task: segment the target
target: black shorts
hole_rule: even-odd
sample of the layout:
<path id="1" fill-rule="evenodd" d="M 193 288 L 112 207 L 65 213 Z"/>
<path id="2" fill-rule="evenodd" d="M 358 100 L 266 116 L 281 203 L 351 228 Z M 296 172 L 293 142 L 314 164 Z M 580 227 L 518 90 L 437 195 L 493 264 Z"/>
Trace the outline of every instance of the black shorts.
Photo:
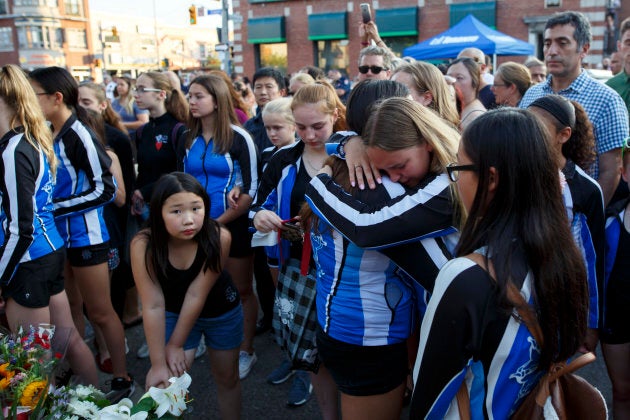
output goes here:
<path id="1" fill-rule="evenodd" d="M 317 337 L 317 345 L 319 358 L 329 371 L 340 391 L 348 395 L 359 396 L 367 396 L 383 394 L 393 390 L 402 384 L 406 379 L 409 370 L 408 363 L 406 342 L 389 345 L 377 346 L 361 346 L 345 343 L 335 339 L 324 333 L 322 329 L 318 326 Z"/>
<path id="2" fill-rule="evenodd" d="M 63 271 L 66 253 L 65 252 L 65 247 L 49 254 L 28 262 L 20 264 L 9 284 L 2 287 L 2 294 L 5 299 L 10 298 L 23 307 L 32 308 L 41 308 L 49 306 L 50 297 L 56 295 L 64 290 L 64 284 Z"/>
<path id="3" fill-rule="evenodd" d="M 109 261 L 110 246 L 108 241 L 101 244 L 83 247 L 69 248 L 67 250 L 67 258 L 71 266 L 76 267 L 86 267 L 98 265 Z"/>
<path id="4" fill-rule="evenodd" d="M 628 314 L 628 308 L 630 304 L 630 279 L 624 279 L 624 281 L 610 281 L 607 287 L 604 315 L 605 325 L 600 331 L 600 339 L 602 343 L 611 344 L 624 344 L 630 342 L 630 323 L 627 318 Z"/>
<path id="5" fill-rule="evenodd" d="M 249 220 L 246 214 L 226 224 L 225 226 L 231 234 L 231 245 L 229 257 L 236 258 L 241 258 L 253 255 L 253 251 L 251 245 L 252 233 L 249 232 Z"/>

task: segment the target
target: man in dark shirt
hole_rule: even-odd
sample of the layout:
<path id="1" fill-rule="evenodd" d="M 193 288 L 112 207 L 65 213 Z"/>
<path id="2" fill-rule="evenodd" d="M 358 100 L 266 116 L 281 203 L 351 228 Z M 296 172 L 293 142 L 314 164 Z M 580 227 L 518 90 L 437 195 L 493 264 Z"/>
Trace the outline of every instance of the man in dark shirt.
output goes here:
<path id="1" fill-rule="evenodd" d="M 253 79 L 253 91 L 258 106 L 257 111 L 255 116 L 251 118 L 244 124 L 244 128 L 250 133 L 260 153 L 266 148 L 272 146 L 266 132 L 262 118 L 262 111 L 264 107 L 268 102 L 286 95 L 286 89 L 284 77 L 279 71 L 269 67 L 264 67 L 255 72 Z"/>

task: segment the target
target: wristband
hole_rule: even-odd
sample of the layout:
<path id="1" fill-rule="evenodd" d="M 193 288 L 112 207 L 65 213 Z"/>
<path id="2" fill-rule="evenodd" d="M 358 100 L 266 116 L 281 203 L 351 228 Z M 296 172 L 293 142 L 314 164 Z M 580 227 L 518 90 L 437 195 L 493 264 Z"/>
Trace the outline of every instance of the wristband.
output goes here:
<path id="1" fill-rule="evenodd" d="M 340 141 L 337 147 L 337 154 L 338 154 L 340 158 L 345 159 L 346 157 L 344 148 L 347 143 L 351 137 L 352 136 L 346 136 Z"/>

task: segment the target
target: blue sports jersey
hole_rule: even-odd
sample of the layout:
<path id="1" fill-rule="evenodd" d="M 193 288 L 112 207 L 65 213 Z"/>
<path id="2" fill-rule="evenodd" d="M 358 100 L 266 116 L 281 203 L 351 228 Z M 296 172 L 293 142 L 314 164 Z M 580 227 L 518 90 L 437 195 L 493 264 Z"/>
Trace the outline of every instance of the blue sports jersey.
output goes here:
<path id="1" fill-rule="evenodd" d="M 0 255 L 0 284 L 8 284 L 21 263 L 33 260 L 49 254 L 63 247 L 64 243 L 55 226 L 52 199 L 54 180 L 45 154 L 26 140 L 22 131 L 9 131 L 0 140 L 0 152 L 2 158 L 0 162 L 0 219 L 2 223 Z"/>
<path id="2" fill-rule="evenodd" d="M 486 271 L 468 258 L 456 258 L 445 265 L 440 272 L 420 330 L 421 334 L 417 358 L 413 373 L 415 385 L 411 406 L 410 417 L 431 419 L 458 418 L 456 395 L 463 382 L 468 387 L 472 418 L 507 419 L 536 384 L 543 372 L 537 371 L 540 354 L 540 348 L 525 325 L 505 312 L 498 302 L 495 284 Z M 512 278 L 526 301 L 533 303 L 532 276 L 525 265 L 524 258 L 520 258 Z"/>
<path id="3" fill-rule="evenodd" d="M 57 170 L 56 185 L 53 195 L 57 225 L 59 232 L 66 242 L 69 248 L 82 247 L 101 244 L 109 240 L 109 236 L 103 217 L 103 206 L 114 199 L 116 189 L 116 185 L 112 175 L 109 170 L 111 160 L 106 153 L 104 147 L 95 139 L 91 133 L 73 114 L 64 125 L 55 139 L 54 144 L 54 149 L 59 162 Z"/>
<path id="4" fill-rule="evenodd" d="M 227 201 L 227 193 L 234 188 L 238 179 L 243 194 L 247 194 L 253 198 L 256 194 L 258 182 L 258 159 L 256 146 L 247 132 L 238 126 L 232 125 L 234 136 L 232 146 L 228 153 L 218 154 L 213 151 L 214 142 L 212 138 L 207 144 L 202 136 L 196 137 L 186 152 L 183 164 L 184 172 L 191 174 L 203 185 L 210 198 L 210 217 L 217 219 L 230 207 Z"/>

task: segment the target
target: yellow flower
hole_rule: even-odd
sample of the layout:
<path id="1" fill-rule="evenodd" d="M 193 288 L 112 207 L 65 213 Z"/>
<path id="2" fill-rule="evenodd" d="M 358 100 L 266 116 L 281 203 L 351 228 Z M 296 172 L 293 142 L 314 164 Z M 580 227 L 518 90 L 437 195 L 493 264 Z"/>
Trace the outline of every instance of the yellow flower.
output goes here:
<path id="1" fill-rule="evenodd" d="M 8 377 L 8 374 L 12 372 L 11 371 L 7 371 L 8 366 L 9 368 L 9 363 L 5 363 L 1 365 L 0 366 L 0 376 L 4 377 Z"/>
<path id="2" fill-rule="evenodd" d="M 10 378 L 4 378 L 0 379 L 0 390 L 5 390 L 10 384 Z"/>
<path id="3" fill-rule="evenodd" d="M 19 401 L 21 406 L 28 406 L 32 408 L 36 407 L 39 400 L 45 392 L 47 385 L 47 381 L 37 380 L 28 384 L 24 389 Z"/>

